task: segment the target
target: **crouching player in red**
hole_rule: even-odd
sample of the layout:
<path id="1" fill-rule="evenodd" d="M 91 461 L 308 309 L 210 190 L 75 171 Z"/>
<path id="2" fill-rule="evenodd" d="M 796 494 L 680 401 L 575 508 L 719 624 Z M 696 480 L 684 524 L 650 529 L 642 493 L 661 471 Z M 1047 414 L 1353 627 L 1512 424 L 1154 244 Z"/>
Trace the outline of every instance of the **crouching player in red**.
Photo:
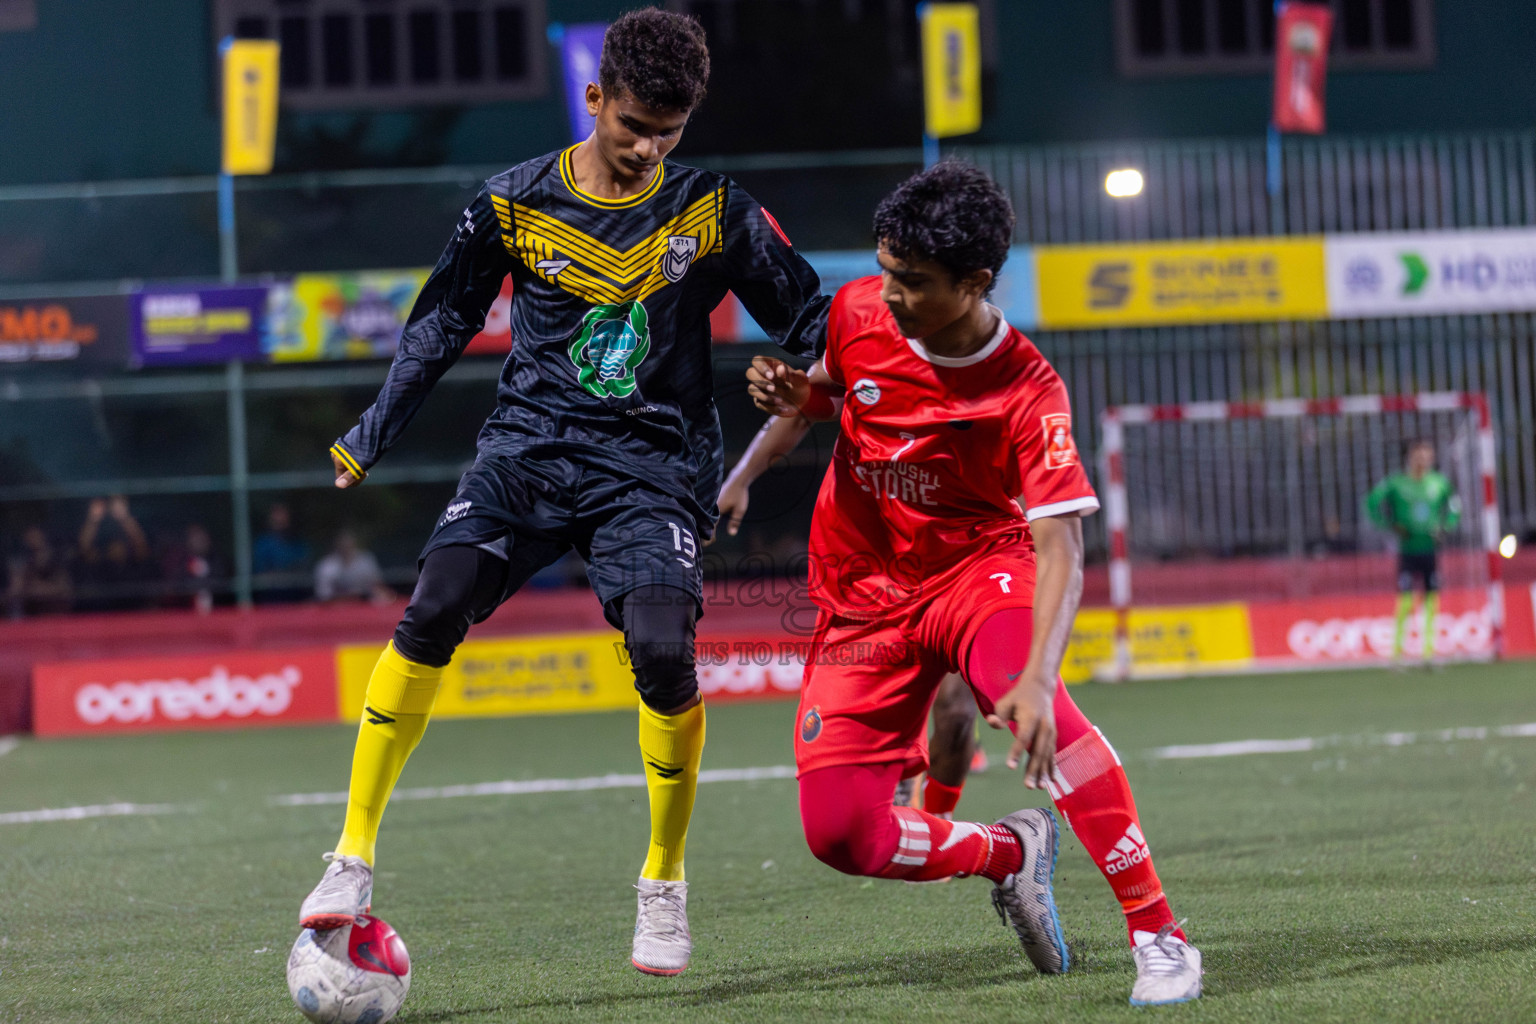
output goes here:
<path id="1" fill-rule="evenodd" d="M 1108 881 L 1126 914 L 1137 972 L 1131 1002 L 1140 1005 L 1182 1002 L 1201 994 L 1201 959 L 1175 922 L 1155 872 L 1124 771 L 1113 748 L 1077 708 L 1058 675 L 1082 588 L 1082 517 L 1099 507 L 1073 442 L 1067 389 L 1037 349 L 985 301 L 1010 245 L 1013 216 L 1006 196 L 981 170 L 946 161 L 910 179 L 882 202 L 874 219 L 881 275 L 851 282 L 834 299 L 824 357 L 806 374 L 765 356 L 754 361 L 749 388 L 758 407 L 776 415 L 831 419 L 841 398 L 840 437 L 814 509 L 809 581 L 819 614 L 803 689 L 795 738 L 802 818 L 808 844 L 818 859 L 846 873 L 918 881 L 979 874 L 995 883 L 993 902 L 1015 928 L 1031 961 L 1044 973 L 1066 972 L 1070 960 L 1051 892 L 1058 837 L 1055 816 L 1043 808 L 1018 811 L 993 824 L 955 821 L 891 802 L 897 781 L 927 763 L 926 714 L 945 673 L 963 673 L 990 724 L 1016 731 L 1007 764 L 1014 769 L 1027 750 L 1026 786 L 1046 789 Z"/>

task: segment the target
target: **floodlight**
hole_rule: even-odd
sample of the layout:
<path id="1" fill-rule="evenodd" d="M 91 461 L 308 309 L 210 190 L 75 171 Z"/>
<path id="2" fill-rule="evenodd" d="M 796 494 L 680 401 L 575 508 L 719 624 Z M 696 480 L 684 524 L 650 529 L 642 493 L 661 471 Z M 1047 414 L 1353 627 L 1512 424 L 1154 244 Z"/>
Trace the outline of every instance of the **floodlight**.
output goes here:
<path id="1" fill-rule="evenodd" d="M 1105 190 L 1111 196 L 1117 198 L 1129 198 L 1140 194 L 1143 189 L 1144 179 L 1140 171 L 1130 168 L 1112 170 L 1105 179 Z"/>

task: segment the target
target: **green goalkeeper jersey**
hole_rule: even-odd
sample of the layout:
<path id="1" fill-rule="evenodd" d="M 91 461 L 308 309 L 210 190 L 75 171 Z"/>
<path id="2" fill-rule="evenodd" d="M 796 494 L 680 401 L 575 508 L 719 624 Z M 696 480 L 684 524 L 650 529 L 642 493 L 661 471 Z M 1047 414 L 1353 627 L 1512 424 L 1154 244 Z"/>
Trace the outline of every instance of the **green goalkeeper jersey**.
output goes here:
<path id="1" fill-rule="evenodd" d="M 1366 511 L 1370 521 L 1380 528 L 1392 530 L 1400 536 L 1400 551 L 1404 554 L 1431 554 L 1436 551 L 1441 534 L 1454 528 L 1460 520 L 1461 511 L 1460 502 L 1450 481 L 1441 473 L 1431 470 L 1418 480 L 1407 473 L 1396 473 L 1383 480 L 1370 491 L 1365 500 Z"/>

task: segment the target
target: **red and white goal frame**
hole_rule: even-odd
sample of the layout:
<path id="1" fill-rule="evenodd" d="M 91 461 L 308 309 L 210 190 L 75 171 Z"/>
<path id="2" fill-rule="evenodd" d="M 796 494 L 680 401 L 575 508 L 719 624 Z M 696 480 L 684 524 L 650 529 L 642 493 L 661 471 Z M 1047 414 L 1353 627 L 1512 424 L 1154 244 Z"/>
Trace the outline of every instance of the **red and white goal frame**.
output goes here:
<path id="1" fill-rule="evenodd" d="M 1131 568 L 1127 535 L 1129 515 L 1124 458 L 1125 426 L 1158 422 L 1202 422 L 1261 418 L 1296 419 L 1314 416 L 1470 410 L 1475 416 L 1482 481 L 1479 514 L 1487 567 L 1487 598 L 1495 657 L 1501 649 L 1504 617 L 1494 442 L 1490 409 L 1486 394 L 1478 392 L 1429 392 L 1405 395 L 1356 395 L 1325 399 L 1281 399 L 1256 402 L 1198 402 L 1164 405 L 1135 404 L 1106 408 L 1101 415 L 1101 433 L 1107 481 L 1103 494 L 1109 544 L 1109 576 L 1111 603 L 1116 612 L 1115 678 L 1126 679 L 1130 675 L 1129 615 L 1131 607 Z"/>

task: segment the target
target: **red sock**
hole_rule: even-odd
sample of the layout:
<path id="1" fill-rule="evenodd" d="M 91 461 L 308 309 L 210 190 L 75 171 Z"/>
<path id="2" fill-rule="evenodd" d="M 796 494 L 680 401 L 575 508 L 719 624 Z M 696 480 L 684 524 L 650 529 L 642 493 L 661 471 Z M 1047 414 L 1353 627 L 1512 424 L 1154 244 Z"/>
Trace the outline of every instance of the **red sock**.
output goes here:
<path id="1" fill-rule="evenodd" d="M 999 883 L 1022 866 L 1022 850 L 1017 836 L 1005 827 L 968 822 L 953 822 L 914 808 L 896 807 L 892 809 L 900 828 L 900 837 L 894 854 L 878 874 L 882 877 L 919 881 L 979 875 Z"/>
<path id="2" fill-rule="evenodd" d="M 1054 703 L 1058 740 L 1057 765 L 1050 791 L 1057 808 L 1108 881 L 1124 911 L 1133 946 L 1136 931 L 1155 932 L 1174 921 L 1141 830 L 1132 793 L 1118 756 L 1102 735 L 1077 708 L 1064 683 L 1058 682 Z M 1032 609 L 1008 609 L 991 615 L 978 633 L 969 652 L 967 678 L 978 692 L 984 714 L 1013 685 L 1009 673 L 1017 673 L 1027 659 L 1033 622 Z M 1175 927 L 1174 934 L 1183 940 L 1184 933 Z"/>
<path id="3" fill-rule="evenodd" d="M 922 809 L 931 815 L 951 817 L 961 797 L 964 784 L 952 787 L 937 781 L 930 776 L 925 781 L 922 796 Z"/>
<path id="4" fill-rule="evenodd" d="M 1050 788 L 1057 807 L 1109 883 L 1123 909 L 1133 944 L 1136 931 L 1155 932 L 1174 921 L 1139 823 L 1131 788 L 1116 754 L 1097 729 L 1091 730 L 1057 752 L 1057 771 Z M 1173 934 L 1184 939 L 1182 931 L 1176 927 Z"/>

